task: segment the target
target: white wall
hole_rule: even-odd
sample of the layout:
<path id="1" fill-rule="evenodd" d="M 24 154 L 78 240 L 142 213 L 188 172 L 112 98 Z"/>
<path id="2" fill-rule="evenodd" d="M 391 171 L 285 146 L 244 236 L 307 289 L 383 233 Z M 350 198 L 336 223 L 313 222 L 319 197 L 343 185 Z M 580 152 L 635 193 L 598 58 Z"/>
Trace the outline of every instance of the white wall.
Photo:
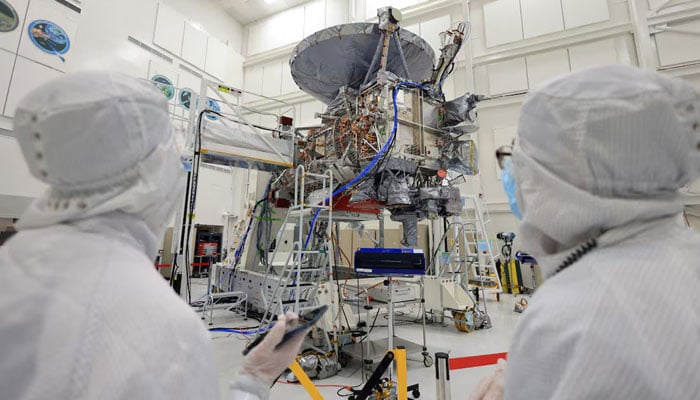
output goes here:
<path id="1" fill-rule="evenodd" d="M 242 25 L 229 15 L 223 12 L 221 8 L 217 5 L 218 1 L 206 0 L 164 0 L 164 3 L 202 25 L 208 32 L 217 37 L 228 41 L 234 51 L 240 53 L 242 47 L 244 30 Z"/>
<path id="2" fill-rule="evenodd" d="M 246 26 L 247 40 L 244 46 L 245 53 L 249 56 L 261 53 L 295 43 L 323 28 L 348 22 L 348 0 L 314 0 L 301 5 L 279 13 L 272 16 Z"/>
<path id="3" fill-rule="evenodd" d="M 83 9 L 80 15 L 51 0 L 10 0 L 20 15 L 20 25 L 14 32 L 0 35 L 0 115 L 0 129 L 10 136 L 0 136 L 0 215 L 18 216 L 26 205 L 43 190 L 44 186 L 30 175 L 21 156 L 15 139 L 11 137 L 11 121 L 17 101 L 28 92 L 48 80 L 67 72 L 84 69 L 111 69 L 146 79 L 156 71 L 172 71 L 175 82 L 199 89 L 199 78 L 181 68 L 181 63 L 201 74 L 213 78 L 218 75 L 221 80 L 234 85 L 242 85 L 243 81 L 241 48 L 243 32 L 242 26 L 227 14 L 212 0 L 149 0 L 91 1 L 83 2 Z M 208 42 L 217 53 L 225 52 L 225 64 L 216 74 L 208 73 L 207 62 L 199 70 L 192 64 L 181 60 L 181 55 L 168 51 L 154 43 L 157 12 L 159 3 L 190 23 L 199 25 L 206 33 Z M 37 19 L 47 19 L 58 23 L 70 36 L 71 48 L 64 56 L 65 62 L 54 55 L 41 52 L 29 41 L 24 20 L 28 22 Z M 129 35 L 172 58 L 172 64 L 128 41 Z M 203 193 L 205 204 L 207 195 L 215 199 L 219 196 L 210 190 Z"/>
<path id="4" fill-rule="evenodd" d="M 245 192 L 248 177 L 248 171 L 243 169 L 203 165 L 200 169 L 198 185 L 197 200 L 195 210 L 195 223 L 206 225 L 224 225 L 226 213 L 243 217 L 247 207 Z M 256 184 L 255 177 L 251 175 L 251 184 L 254 189 Z"/>
<path id="5" fill-rule="evenodd" d="M 90 2 L 86 4 L 76 42 L 79 46 L 73 53 L 70 68 L 75 69 L 94 68 L 105 68 L 118 70 L 142 77 L 148 77 L 150 60 L 177 70 L 181 74 L 188 74 L 179 68 L 180 62 L 195 69 L 198 73 L 222 80 L 228 83 L 242 83 L 242 78 L 240 49 L 242 44 L 243 27 L 226 13 L 213 1 L 203 0 L 165 0 L 161 2 L 154 0 L 123 0 L 118 2 Z M 195 46 L 206 55 L 208 37 L 215 44 L 229 44 L 222 50 L 226 52 L 226 64 L 224 76 L 213 74 L 204 67 L 205 60 L 200 64 L 187 56 L 187 46 L 183 49 L 182 42 L 193 43 L 194 38 L 202 40 L 199 36 L 204 37 L 203 42 L 194 41 Z M 129 35 L 162 51 L 175 60 L 172 65 L 125 40 Z M 157 27 L 167 29 L 175 29 L 171 36 L 177 49 L 164 47 L 156 37 Z M 94 33 L 103 30 L 104 23 L 110 19 L 121 21 L 104 37 Z M 161 9 L 169 13 L 157 22 L 159 3 L 162 4 Z M 188 34 L 184 34 L 185 22 L 188 28 Z M 200 26 L 204 32 L 195 29 Z M 179 24 L 180 32 L 176 31 Z"/>
<path id="6" fill-rule="evenodd" d="M 308 126 L 318 122 L 314 117 L 315 113 L 323 111 L 323 105 L 309 96 L 302 94 L 292 79 L 288 62 L 293 47 L 301 40 L 319 30 L 331 26 L 346 23 L 350 20 L 348 0 L 314 0 L 249 25 L 245 27 L 246 39 L 243 46 L 247 59 L 244 65 L 244 89 L 248 91 L 266 96 L 279 98 L 294 106 L 297 119 L 296 126 Z M 247 95 L 244 98 L 250 105 L 263 111 L 278 112 L 279 103 L 271 103 L 254 96 Z"/>
<path id="7" fill-rule="evenodd" d="M 181 62 L 179 54 L 168 54 L 175 61 L 170 63 L 129 42 L 127 38 L 131 36 L 155 48 L 154 39 L 158 0 L 124 0 L 117 2 L 87 1 L 80 15 L 51 0 L 13 0 L 23 22 L 29 22 L 35 19 L 49 19 L 59 24 L 69 35 L 72 44 L 69 52 L 62 55 L 66 61 L 61 61 L 59 57 L 39 51 L 29 40 L 24 23 L 14 31 L 0 37 L 0 105 L 4 117 L 12 118 L 18 98 L 45 81 L 66 72 L 83 69 L 110 69 L 145 78 L 149 76 L 149 68 L 153 61 L 177 71 Z M 242 84 L 242 57 L 240 53 L 243 28 L 212 1 L 180 0 L 167 0 L 162 4 L 182 16 L 191 22 L 202 26 L 211 35 L 212 50 L 226 51 L 224 67 L 218 66 L 216 75 L 202 65 L 198 72 L 228 82 Z M 198 67 L 192 63 L 183 62 L 189 67 Z M 2 127 L 8 127 L 6 118 Z"/>
<path id="8" fill-rule="evenodd" d="M 595 66 L 614 63 L 637 64 L 637 55 L 630 24 L 630 17 L 627 2 L 614 0 L 597 0 L 585 2 L 585 7 L 580 7 L 583 2 L 571 0 L 513 0 L 475 1 L 470 6 L 473 27 L 471 44 L 476 88 L 478 92 L 494 96 L 525 92 L 558 75 Z"/>
<path id="9" fill-rule="evenodd" d="M 481 127 L 477 140 L 480 152 L 481 183 L 478 188 L 484 195 L 485 202 L 491 214 L 492 228 L 489 234 L 494 237 L 497 232 L 508 231 L 517 232 L 518 222 L 509 210 L 493 154 L 499 146 L 509 144 L 516 135 L 520 110 L 525 93 L 560 75 L 593 66 L 616 63 L 637 65 L 636 49 L 632 34 L 628 5 L 625 1 L 609 0 L 580 1 L 568 0 L 472 0 L 469 9 L 472 24 L 471 59 L 475 92 L 496 97 L 480 104 L 479 113 Z M 618 28 L 627 23 L 627 29 Z"/>

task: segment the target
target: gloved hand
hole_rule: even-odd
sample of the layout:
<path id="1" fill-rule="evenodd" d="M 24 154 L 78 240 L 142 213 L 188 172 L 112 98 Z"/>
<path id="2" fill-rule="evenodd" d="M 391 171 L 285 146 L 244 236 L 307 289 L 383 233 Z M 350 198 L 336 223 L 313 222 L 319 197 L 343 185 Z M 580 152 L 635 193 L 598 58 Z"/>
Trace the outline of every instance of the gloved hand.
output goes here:
<path id="1" fill-rule="evenodd" d="M 298 324 L 298 315 L 289 311 L 286 315 L 280 315 L 274 325 L 261 343 L 254 348 L 246 357 L 246 361 L 240 372 L 240 375 L 246 375 L 254 379 L 267 385 L 271 385 L 289 366 L 294 361 L 307 334 L 310 329 L 299 333 L 294 336 L 278 348 L 275 347 L 281 342 L 286 330 L 294 329 Z"/>
<path id="2" fill-rule="evenodd" d="M 506 365 L 506 361 L 499 358 L 495 372 L 481 381 L 470 397 L 470 400 L 502 400 L 504 395 L 504 370 Z"/>

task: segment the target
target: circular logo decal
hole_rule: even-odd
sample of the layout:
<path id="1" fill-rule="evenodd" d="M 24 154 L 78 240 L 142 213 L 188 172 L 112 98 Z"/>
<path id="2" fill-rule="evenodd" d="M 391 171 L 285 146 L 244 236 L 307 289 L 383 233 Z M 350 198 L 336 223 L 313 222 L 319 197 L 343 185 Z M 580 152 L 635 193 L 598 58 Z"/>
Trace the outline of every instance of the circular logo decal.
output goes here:
<path id="1" fill-rule="evenodd" d="M 174 98 L 175 92 L 174 86 L 172 81 L 167 77 L 163 75 L 154 75 L 151 79 L 159 90 L 161 90 L 163 93 L 169 100 Z"/>
<path id="2" fill-rule="evenodd" d="M 9 32 L 14 30 L 18 27 L 19 21 L 18 14 L 9 2 L 5 0 L 0 0 L 0 32 Z"/>
<path id="3" fill-rule="evenodd" d="M 63 60 L 63 58 L 59 55 L 67 53 L 70 47 L 70 39 L 64 30 L 59 26 L 52 22 L 44 20 L 35 20 L 29 24 L 28 29 L 29 36 L 33 43 L 41 50 L 47 53 L 57 55 Z"/>
<path id="4" fill-rule="evenodd" d="M 188 88 L 184 88 L 180 90 L 179 98 L 179 102 L 186 110 L 190 110 L 190 107 L 193 90 Z"/>
<path id="5" fill-rule="evenodd" d="M 215 111 L 220 112 L 221 108 L 218 102 L 210 98 L 207 98 L 206 104 L 206 108 Z M 206 118 L 212 121 L 216 121 L 219 117 L 216 115 L 211 113 L 207 113 Z"/>

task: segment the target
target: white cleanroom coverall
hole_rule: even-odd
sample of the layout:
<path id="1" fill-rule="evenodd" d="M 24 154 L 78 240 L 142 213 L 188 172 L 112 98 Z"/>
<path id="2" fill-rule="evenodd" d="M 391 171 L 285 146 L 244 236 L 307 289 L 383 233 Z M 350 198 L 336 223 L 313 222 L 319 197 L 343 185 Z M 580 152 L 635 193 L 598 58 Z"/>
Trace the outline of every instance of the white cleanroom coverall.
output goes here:
<path id="1" fill-rule="evenodd" d="M 553 81 L 528 97 L 523 106 L 513 158 L 519 205 L 523 215 L 520 244 L 538 260 L 549 280 L 537 290 L 516 332 L 505 372 L 505 399 L 700 399 L 700 304 L 697 293 L 700 286 L 700 235 L 679 223 L 684 201 L 677 190 L 700 176 L 700 94 L 687 83 L 625 66 L 607 66 L 576 73 Z"/>
<path id="2" fill-rule="evenodd" d="M 29 94 L 18 106 L 14 122 L 16 135 L 31 173 L 48 187 L 31 205 L 17 225 L 19 232 L 0 249 L 0 274 L 4 283 L 0 298 L 0 398 L 17 400 L 46 399 L 218 399 L 218 377 L 213 358 L 210 336 L 195 313 L 177 296 L 152 266 L 159 242 L 185 184 L 183 168 L 172 135 L 165 96 L 149 82 L 107 72 L 79 72 L 54 80 Z M 242 377 L 233 383 L 229 399 L 263 399 L 269 396 L 268 388 L 280 366 L 262 368 L 265 363 L 292 361 L 270 351 L 244 367 Z M 284 317 L 278 329 L 284 331 Z"/>

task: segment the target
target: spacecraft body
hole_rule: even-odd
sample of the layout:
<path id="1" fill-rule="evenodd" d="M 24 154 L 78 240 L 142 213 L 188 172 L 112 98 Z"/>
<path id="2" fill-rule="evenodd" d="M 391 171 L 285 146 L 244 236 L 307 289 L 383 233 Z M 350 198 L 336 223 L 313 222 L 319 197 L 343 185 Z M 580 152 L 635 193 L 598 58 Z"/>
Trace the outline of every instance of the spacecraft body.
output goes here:
<path id="1" fill-rule="evenodd" d="M 400 13 L 396 8 L 386 7 L 378 11 L 379 23 L 356 23 L 340 25 L 321 30 L 306 38 L 296 46 L 290 59 L 291 72 L 296 85 L 328 106 L 321 116 L 322 126 L 301 129 L 296 141 L 295 167 L 302 164 L 307 172 L 322 173 L 330 168 L 337 183 L 333 201 L 334 212 L 345 211 L 376 214 L 383 209 L 390 210 L 392 220 L 403 222 L 405 246 L 415 246 L 417 241 L 417 222 L 422 219 L 458 215 L 462 210 L 460 191 L 456 184 L 464 181 L 463 177 L 478 174 L 478 159 L 476 147 L 468 135 L 477 130 L 476 105 L 481 97 L 470 93 L 447 102 L 441 87 L 453 68 L 457 54 L 468 34 L 467 24 L 443 32 L 441 53 L 436 64 L 434 51 L 424 39 L 399 27 Z M 290 200 L 294 198 L 295 182 L 294 168 L 284 172 L 273 188 L 276 198 Z M 305 189 L 308 202 L 328 201 L 315 192 L 314 182 L 309 180 Z"/>

